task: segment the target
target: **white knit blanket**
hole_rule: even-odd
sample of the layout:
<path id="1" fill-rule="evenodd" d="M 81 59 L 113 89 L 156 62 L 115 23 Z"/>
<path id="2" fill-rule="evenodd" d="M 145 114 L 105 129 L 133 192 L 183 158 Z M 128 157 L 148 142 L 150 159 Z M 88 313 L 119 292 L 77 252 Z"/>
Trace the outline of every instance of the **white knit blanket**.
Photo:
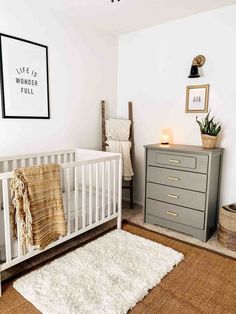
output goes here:
<path id="1" fill-rule="evenodd" d="M 106 148 L 107 151 L 117 153 L 121 153 L 123 158 L 123 174 L 124 180 L 129 181 L 130 181 L 132 177 L 134 174 L 132 166 L 130 153 L 131 145 L 132 145 L 130 141 L 129 141 L 131 121 L 130 120 L 114 119 L 109 119 L 111 120 L 106 120 L 106 135 L 107 139 L 106 144 L 108 145 Z"/>
<path id="2" fill-rule="evenodd" d="M 130 150 L 131 146 L 131 142 L 129 141 L 121 141 L 109 140 L 105 142 L 109 145 L 106 148 L 106 150 L 110 152 L 121 153 L 122 155 L 123 175 L 124 180 L 129 182 L 134 174 L 131 162 Z"/>
<path id="3" fill-rule="evenodd" d="M 130 132 L 131 121 L 130 120 L 118 119 L 108 119 L 110 120 L 106 120 L 105 126 L 106 130 L 106 134 L 107 140 L 114 140 L 123 141 L 127 141 L 129 140 Z"/>

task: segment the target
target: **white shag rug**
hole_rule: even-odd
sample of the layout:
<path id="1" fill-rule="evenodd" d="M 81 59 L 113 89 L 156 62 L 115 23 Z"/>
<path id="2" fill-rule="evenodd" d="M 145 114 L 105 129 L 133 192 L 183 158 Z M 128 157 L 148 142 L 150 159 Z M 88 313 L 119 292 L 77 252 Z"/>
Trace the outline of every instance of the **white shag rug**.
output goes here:
<path id="1" fill-rule="evenodd" d="M 130 309 L 147 294 L 150 289 L 159 284 L 162 278 L 166 275 L 184 258 L 183 254 L 157 243 L 121 230 L 115 230 L 78 249 L 59 258 L 37 270 L 34 271 L 20 278 L 14 282 L 14 288 L 40 311 L 45 314 L 87 314 L 104 314 L 102 313 L 117 314 L 126 313 Z"/>

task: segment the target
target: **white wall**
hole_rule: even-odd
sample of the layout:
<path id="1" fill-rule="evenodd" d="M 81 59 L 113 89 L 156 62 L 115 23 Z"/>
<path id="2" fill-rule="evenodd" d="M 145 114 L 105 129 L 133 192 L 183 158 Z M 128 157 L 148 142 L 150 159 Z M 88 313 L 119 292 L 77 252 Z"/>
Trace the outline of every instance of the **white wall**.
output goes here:
<path id="1" fill-rule="evenodd" d="M 235 187 L 236 183 L 236 150 L 235 146 L 236 124 L 234 118 L 236 111 L 236 85 L 235 81 L 236 65 L 236 6 L 231 6 L 168 23 L 149 29 L 121 36 L 119 42 L 118 105 L 117 111 L 119 116 L 127 116 L 127 100 L 134 100 L 135 137 L 136 141 L 136 200 L 143 202 L 144 165 L 143 144 L 159 142 L 160 129 L 168 127 L 173 129 L 175 143 L 193 144 L 201 145 L 200 137 L 194 114 L 184 114 L 186 85 L 205 83 L 210 83 L 210 108 L 223 125 L 222 139 L 220 145 L 226 148 L 223 168 L 222 203 L 236 201 Z M 103 97 L 108 101 L 110 116 L 116 113 L 117 66 L 117 40 L 82 24 L 79 20 L 68 15 L 54 7 L 47 1 L 17 0 L 0 0 L 0 32 L 48 45 L 49 49 L 49 68 L 51 120 L 0 119 L 0 155 L 19 154 L 74 147 L 99 148 L 101 143 L 100 110 L 99 102 Z M 203 71 L 204 75 L 199 79 L 187 79 L 192 60 L 198 53 L 205 54 L 207 61 Z"/>
<path id="2" fill-rule="evenodd" d="M 20 154 L 76 147 L 100 148 L 101 142 L 100 111 L 100 99 L 108 100 L 110 112 L 114 114 L 116 109 L 117 69 L 117 40 L 99 32 L 82 25 L 78 19 L 72 18 L 62 10 L 57 10 L 57 6 L 50 5 L 50 1 L 14 0 L 0 0 L 0 32 L 48 45 L 49 49 L 49 68 L 51 120 L 0 119 L 0 155 Z M 72 17 L 76 15 L 71 12 Z"/>
<path id="3" fill-rule="evenodd" d="M 185 114 L 185 91 L 186 85 L 210 83 L 210 105 L 212 112 L 222 123 L 223 127 L 222 138 L 219 144 L 225 148 L 221 197 L 221 203 L 236 202 L 236 147 L 235 143 L 236 133 L 236 81 L 235 77 L 236 69 L 236 5 L 171 22 L 152 28 L 121 36 L 119 42 L 118 95 L 118 116 L 127 116 L 127 100 L 134 100 L 134 110 L 136 153 L 136 186 L 135 199 L 143 203 L 144 181 L 144 154 L 143 145 L 159 142 L 160 129 L 165 128 L 172 128 L 174 135 L 174 143 L 185 144 L 201 145 L 199 130 L 195 120 L 195 114 Z M 206 56 L 206 63 L 203 69 L 203 76 L 198 79 L 188 79 L 192 59 L 200 53 Z"/>

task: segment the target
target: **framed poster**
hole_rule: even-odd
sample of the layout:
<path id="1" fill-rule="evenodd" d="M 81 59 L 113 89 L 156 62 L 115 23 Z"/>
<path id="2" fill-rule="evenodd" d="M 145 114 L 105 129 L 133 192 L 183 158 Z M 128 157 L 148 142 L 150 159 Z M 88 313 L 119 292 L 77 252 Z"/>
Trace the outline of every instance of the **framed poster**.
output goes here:
<path id="1" fill-rule="evenodd" d="M 209 84 L 205 84 L 207 85 L 201 85 L 187 86 L 186 91 L 186 113 L 195 113 L 208 112 L 209 91 Z"/>
<path id="2" fill-rule="evenodd" d="M 48 58 L 48 47 L 43 45 L 26 40 L 4 34 L 0 34 L 0 68 L 1 84 L 2 106 L 2 118 L 46 119 L 50 119 L 49 96 Z"/>

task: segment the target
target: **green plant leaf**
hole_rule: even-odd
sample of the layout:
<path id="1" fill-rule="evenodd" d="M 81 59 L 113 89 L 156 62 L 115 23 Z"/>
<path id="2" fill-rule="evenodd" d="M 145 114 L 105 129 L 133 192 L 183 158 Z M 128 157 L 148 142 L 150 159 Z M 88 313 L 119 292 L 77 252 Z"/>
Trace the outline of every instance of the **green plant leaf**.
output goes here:
<path id="1" fill-rule="evenodd" d="M 211 109 L 208 114 L 207 114 L 205 118 L 200 121 L 198 120 L 198 116 L 196 116 L 196 122 L 198 123 L 200 130 L 200 131 L 202 134 L 206 134 L 214 136 L 217 136 L 220 131 L 221 131 L 221 127 L 220 122 L 214 122 L 215 117 L 214 115 L 211 119 L 210 116 Z"/>

